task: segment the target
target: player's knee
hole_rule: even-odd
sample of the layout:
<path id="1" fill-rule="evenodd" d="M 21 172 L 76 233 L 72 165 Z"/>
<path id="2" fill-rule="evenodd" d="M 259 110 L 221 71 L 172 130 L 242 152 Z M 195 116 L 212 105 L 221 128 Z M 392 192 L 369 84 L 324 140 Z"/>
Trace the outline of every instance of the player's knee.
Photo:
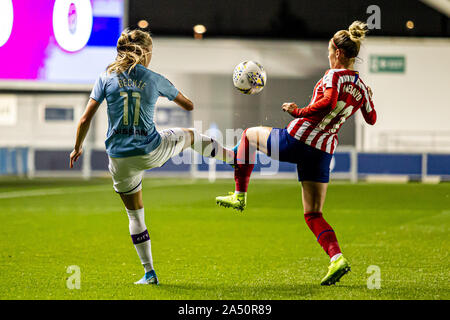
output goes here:
<path id="1" fill-rule="evenodd" d="M 242 136 L 247 138 L 250 141 L 255 141 L 258 139 L 259 133 L 259 128 L 257 127 L 253 127 L 245 129 Z"/>
<path id="2" fill-rule="evenodd" d="M 242 134 L 243 139 L 244 138 L 248 136 L 250 134 L 252 134 L 252 129 L 254 128 L 248 128 L 244 130 Z"/>
<path id="3" fill-rule="evenodd" d="M 307 204 L 304 203 L 304 214 L 306 214 L 312 212 L 322 212 L 322 208 L 323 208 L 320 202 L 314 203 L 315 202 Z"/>

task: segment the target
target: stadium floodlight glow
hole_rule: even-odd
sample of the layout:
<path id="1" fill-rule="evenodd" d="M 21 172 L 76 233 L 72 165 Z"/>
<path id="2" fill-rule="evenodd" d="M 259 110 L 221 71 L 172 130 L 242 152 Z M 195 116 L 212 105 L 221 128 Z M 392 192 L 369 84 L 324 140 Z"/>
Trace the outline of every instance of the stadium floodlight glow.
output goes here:
<path id="1" fill-rule="evenodd" d="M 8 40 L 11 34 L 13 25 L 13 17 L 14 19 L 12 0 L 4 0 L 0 1 L 0 47 L 4 45 Z"/>
<path id="2" fill-rule="evenodd" d="M 410 20 L 406 22 L 406 27 L 409 29 L 413 29 L 414 27 L 414 22 Z"/>
<path id="3" fill-rule="evenodd" d="M 203 35 L 206 31 L 206 27 L 204 25 L 198 24 L 193 27 L 194 34 L 194 38 L 197 39 L 203 39 Z"/>
<path id="4" fill-rule="evenodd" d="M 206 31 L 206 27 L 204 25 L 198 24 L 193 27 L 194 33 L 200 34 L 204 34 Z"/>
<path id="5" fill-rule="evenodd" d="M 53 11 L 53 28 L 55 37 L 57 42 L 64 50 L 72 52 L 82 49 L 87 43 L 91 34 L 93 22 L 93 17 L 92 8 L 90 0 L 56 0 Z"/>
<path id="6" fill-rule="evenodd" d="M 146 20 L 140 20 L 138 23 L 138 27 L 142 29 L 144 29 L 148 27 L 149 25 L 148 21 Z"/>

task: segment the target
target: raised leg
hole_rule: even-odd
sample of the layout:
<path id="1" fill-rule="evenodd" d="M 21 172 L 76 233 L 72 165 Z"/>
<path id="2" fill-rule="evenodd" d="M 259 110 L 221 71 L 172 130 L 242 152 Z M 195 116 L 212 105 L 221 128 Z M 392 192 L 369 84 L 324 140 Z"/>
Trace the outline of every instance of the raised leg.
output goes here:
<path id="1" fill-rule="evenodd" d="M 237 151 L 234 167 L 235 188 L 235 192 L 227 196 L 216 197 L 216 203 L 222 206 L 229 207 L 239 210 L 244 210 L 246 206 L 248 184 L 249 184 L 250 177 L 255 164 L 256 150 L 259 150 L 267 154 L 267 141 L 272 130 L 272 127 L 253 127 L 245 130 L 242 135 Z"/>
<path id="2" fill-rule="evenodd" d="M 234 152 L 230 149 L 226 148 L 215 139 L 211 137 L 199 133 L 196 129 L 192 128 L 183 128 L 182 130 L 184 131 L 186 136 L 185 143 L 182 150 L 184 150 L 190 147 L 195 151 L 206 157 L 214 158 L 218 159 L 227 163 L 232 163 L 234 159 Z"/>

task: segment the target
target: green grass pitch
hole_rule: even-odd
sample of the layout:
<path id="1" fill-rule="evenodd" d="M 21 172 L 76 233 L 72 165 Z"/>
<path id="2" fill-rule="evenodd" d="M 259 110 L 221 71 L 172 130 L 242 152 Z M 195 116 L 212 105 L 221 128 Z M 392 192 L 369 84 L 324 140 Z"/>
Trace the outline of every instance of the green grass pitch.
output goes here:
<path id="1" fill-rule="evenodd" d="M 120 199 L 113 191 L 111 179 L 95 179 L 90 181 L 38 179 L 31 181 L 6 179 L 0 182 L 0 299 L 331 299 L 450 299 L 450 264 L 450 184 L 355 184 L 332 182 L 329 187 L 323 215 L 335 229 L 344 254 L 352 265 L 352 271 L 335 286 L 322 287 L 318 284 L 326 272 L 329 261 L 303 220 L 299 183 L 291 180 L 253 180 L 250 185 L 247 210 L 242 213 L 216 206 L 213 198 L 233 189 L 233 180 L 219 180 L 211 185 L 207 180 L 159 179 L 145 179 L 143 190 L 147 225 L 151 236 L 155 268 L 160 280 L 160 286 L 137 286 L 132 283 L 144 274 L 128 232 L 128 220 Z M 67 269 L 71 265 L 78 265 L 81 271 L 81 289 L 71 289 L 66 287 Z M 371 275 L 366 271 L 371 264 L 380 267 L 381 289 L 368 289 L 367 282 Z"/>

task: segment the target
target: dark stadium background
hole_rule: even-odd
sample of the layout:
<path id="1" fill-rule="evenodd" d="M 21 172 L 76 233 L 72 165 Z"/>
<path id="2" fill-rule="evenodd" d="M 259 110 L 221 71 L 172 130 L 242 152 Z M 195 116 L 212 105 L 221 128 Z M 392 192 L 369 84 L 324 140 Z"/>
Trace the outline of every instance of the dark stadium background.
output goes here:
<path id="1" fill-rule="evenodd" d="M 192 37 L 192 25 L 202 24 L 207 27 L 206 37 L 266 38 L 309 39 L 327 39 L 337 30 L 357 19 L 365 20 L 368 15 L 366 10 L 370 5 L 377 4 L 381 10 L 382 29 L 371 31 L 370 36 L 435 37 L 446 37 L 450 35 L 450 27 L 449 18 L 444 14 L 417 0 L 362 0 L 358 1 L 346 0 L 337 1 L 323 0 L 306 1 L 290 0 L 233 0 L 229 1 L 197 0 L 184 1 L 180 0 L 149 1 L 129 0 L 129 24 L 134 27 L 138 21 L 145 19 L 149 21 L 152 33 L 157 36 L 179 36 Z M 415 21 L 415 29 L 405 28 L 405 22 L 409 20 Z"/>

